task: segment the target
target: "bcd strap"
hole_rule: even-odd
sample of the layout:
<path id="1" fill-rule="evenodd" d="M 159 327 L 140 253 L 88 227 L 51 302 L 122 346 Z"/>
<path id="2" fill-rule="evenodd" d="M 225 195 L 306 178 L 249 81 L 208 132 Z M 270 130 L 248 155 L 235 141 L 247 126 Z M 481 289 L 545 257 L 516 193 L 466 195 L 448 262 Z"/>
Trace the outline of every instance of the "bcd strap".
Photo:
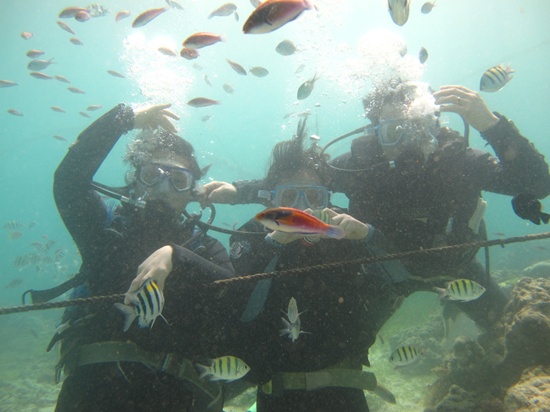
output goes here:
<path id="1" fill-rule="evenodd" d="M 196 399 L 192 411 L 221 411 L 223 406 L 222 385 L 217 382 L 199 379 L 192 362 L 174 353 L 157 353 L 145 351 L 135 344 L 130 342 L 101 342 L 79 346 L 66 355 L 65 366 L 69 372 L 75 368 L 86 365 L 102 363 L 132 362 L 144 364 L 156 370 L 169 374 L 185 381 L 193 386 Z"/>

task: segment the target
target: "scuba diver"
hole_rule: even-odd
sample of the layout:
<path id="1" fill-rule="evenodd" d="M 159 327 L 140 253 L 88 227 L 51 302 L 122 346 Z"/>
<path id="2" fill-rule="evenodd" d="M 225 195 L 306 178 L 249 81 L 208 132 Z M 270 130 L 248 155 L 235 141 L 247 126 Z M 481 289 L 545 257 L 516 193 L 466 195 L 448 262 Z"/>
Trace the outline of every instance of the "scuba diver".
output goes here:
<path id="1" fill-rule="evenodd" d="M 481 190 L 508 195 L 527 191 L 542 199 L 550 193 L 550 175 L 544 158 L 507 118 L 489 109 L 479 94 L 462 86 L 444 86 L 433 94 L 426 83 L 393 81 L 375 88 L 363 101 L 366 115 L 372 124 L 342 136 L 364 134 L 351 142 L 351 151 L 334 159 L 329 164 L 331 172 L 330 190 L 343 193 L 349 198 L 349 213 L 357 219 L 373 224 L 387 238 L 387 253 L 410 251 L 477 241 L 486 237 L 483 219 L 486 203 L 481 196 Z M 449 302 L 444 309 L 446 319 L 455 314 L 458 307 L 480 326 L 486 328 L 498 319 L 507 300 L 496 284 L 491 282 L 489 272 L 475 258 L 478 248 L 435 254 L 421 254 L 401 261 L 409 272 L 408 294 L 441 285 L 441 279 L 469 278 L 483 285 L 488 290 L 478 299 L 467 302 Z M 266 203 L 258 194 L 264 183 L 260 180 L 229 183 L 211 182 L 205 186 L 203 203 Z M 495 152 L 496 157 L 485 151 L 469 147 L 467 137 L 439 124 L 439 112 L 455 112 L 479 132 Z"/>
<path id="2" fill-rule="evenodd" d="M 169 244 L 178 245 L 181 252 L 178 262 L 184 275 L 171 277 L 162 315 L 166 320 L 159 319 L 143 328 L 134 323 L 124 332 L 124 316 L 111 302 L 67 309 L 50 347 L 56 341 L 61 340 L 61 356 L 57 372 L 64 370 L 67 375 L 58 398 L 56 411 L 118 410 L 123 411 L 222 411 L 221 386 L 214 382 L 200 381 L 189 359 L 204 350 L 194 341 L 193 323 L 201 323 L 201 312 L 196 309 L 207 296 L 190 292 L 189 285 L 233 276 L 234 272 L 226 250 L 221 244 L 198 229 L 194 218 L 183 218 L 187 204 L 196 199 L 199 191 L 198 181 L 204 173 L 198 166 L 192 145 L 179 136 L 169 118 L 179 118 L 168 110 L 169 104 L 133 109 L 125 104 L 119 104 L 101 117 L 80 134 L 55 172 L 54 195 L 59 212 L 67 228 L 77 245 L 82 258 L 81 274 L 85 282 L 75 290 L 74 296 L 99 296 L 124 293 L 143 260 L 160 247 Z M 94 183 L 92 178 L 121 136 L 134 129 L 143 129 L 128 147 L 125 160 L 134 168 L 127 176 L 128 184 L 125 188 L 112 188 Z M 157 309 L 155 316 L 161 312 L 149 301 L 138 307 L 144 312 L 138 314 L 140 326 L 147 317 L 146 309 Z M 122 204 L 114 208 L 108 207 L 97 191 L 120 200 Z M 144 292 L 140 297 L 152 298 Z"/>
<path id="3" fill-rule="evenodd" d="M 392 287 L 391 271 L 383 265 L 346 264 L 335 268 L 321 268 L 291 276 L 264 279 L 254 283 L 241 281 L 238 287 L 228 287 L 221 304 L 224 310 L 218 317 L 224 322 L 215 328 L 218 345 L 244 361 L 251 367 L 244 379 L 258 385 L 257 411 L 369 411 L 363 390 L 371 390 L 390 402 L 395 402 L 394 396 L 378 384 L 373 374 L 362 370 L 362 365 L 368 365 L 368 349 L 375 341 L 378 331 L 398 306 L 399 296 Z M 318 145 L 314 141 L 308 149 L 304 147 L 306 143 L 305 121 L 301 121 L 294 139 L 277 143 L 273 150 L 271 164 L 260 193 L 270 206 L 300 209 L 338 227 L 344 238 L 336 239 L 321 235 L 266 230 L 259 221 L 252 219 L 230 237 L 231 259 L 237 274 L 242 275 L 300 268 L 354 259 L 375 254 L 373 249 L 379 242 L 381 236 L 373 226 L 361 222 L 331 205 L 328 185 L 330 180 Z M 284 323 L 281 322 L 281 310 L 285 313 Z"/>

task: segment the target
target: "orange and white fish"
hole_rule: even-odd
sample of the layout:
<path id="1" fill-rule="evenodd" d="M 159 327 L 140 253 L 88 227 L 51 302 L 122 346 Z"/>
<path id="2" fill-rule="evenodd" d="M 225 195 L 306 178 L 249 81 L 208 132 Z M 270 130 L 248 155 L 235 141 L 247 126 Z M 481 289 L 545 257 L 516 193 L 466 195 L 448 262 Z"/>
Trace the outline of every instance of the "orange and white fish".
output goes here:
<path id="1" fill-rule="evenodd" d="M 73 93 L 78 94 L 84 94 L 86 93 L 82 90 L 75 87 L 71 87 L 73 86 L 69 87 L 66 89 Z"/>
<path id="2" fill-rule="evenodd" d="M 219 101 L 203 97 L 199 97 L 191 99 L 187 103 L 187 104 L 193 107 L 206 107 L 214 105 L 219 105 L 220 103 Z"/>
<path id="3" fill-rule="evenodd" d="M 195 59 L 199 57 L 199 53 L 196 49 L 183 47 L 180 52 L 180 56 L 188 60 L 190 60 Z"/>
<path id="4" fill-rule="evenodd" d="M 255 219 L 268 228 L 277 231 L 292 233 L 309 235 L 314 234 L 325 235 L 333 238 L 340 239 L 345 236 L 345 232 L 343 228 L 325 223 L 319 219 L 301 210 L 287 207 L 279 207 L 277 208 L 271 208 L 257 214 Z"/>
<path id="5" fill-rule="evenodd" d="M 58 26 L 62 29 L 74 35 L 75 33 L 67 24 L 61 21 L 57 21 Z"/>
<path id="6" fill-rule="evenodd" d="M 115 21 L 118 22 L 123 19 L 129 17 L 131 13 L 130 12 L 130 11 L 123 10 L 123 11 L 118 12 L 115 17 Z"/>
<path id="7" fill-rule="evenodd" d="M 259 34 L 271 32 L 281 27 L 287 23 L 294 20 L 305 10 L 313 9 L 314 7 L 309 0 L 266 0 L 257 7 L 248 18 L 242 27 L 245 34 Z"/>
<path id="8" fill-rule="evenodd" d="M 26 54 L 27 57 L 32 58 L 37 58 L 45 54 L 45 52 L 41 50 L 31 49 L 33 50 L 29 50 Z"/>
<path id="9" fill-rule="evenodd" d="M 167 10 L 166 8 L 157 8 L 155 9 L 151 9 L 144 12 L 137 16 L 132 25 L 133 28 L 136 28 L 144 26 L 154 19 Z"/>
<path id="10" fill-rule="evenodd" d="M 87 9 L 79 7 L 67 7 L 60 12 L 58 16 L 60 18 L 74 18 L 78 12 L 87 12 Z"/>
<path id="11" fill-rule="evenodd" d="M 214 33 L 202 32 L 197 33 L 193 34 L 183 41 L 183 46 L 187 48 L 198 49 L 208 46 L 212 45 L 223 40 L 222 36 Z"/>

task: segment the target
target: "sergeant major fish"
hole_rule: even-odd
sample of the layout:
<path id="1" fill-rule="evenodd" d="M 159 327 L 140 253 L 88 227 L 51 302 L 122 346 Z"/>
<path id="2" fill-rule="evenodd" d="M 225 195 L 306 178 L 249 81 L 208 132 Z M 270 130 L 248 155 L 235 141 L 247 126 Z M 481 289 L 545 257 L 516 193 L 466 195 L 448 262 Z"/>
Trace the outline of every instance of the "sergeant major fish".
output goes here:
<path id="1" fill-rule="evenodd" d="M 309 214 L 301 210 L 287 207 L 280 207 L 276 208 L 271 208 L 257 214 L 255 219 L 268 228 L 277 231 L 308 235 L 314 234 L 325 235 L 332 238 L 340 239 L 345 236 L 345 230 L 338 226 L 332 226 Z"/>
<path id="2" fill-rule="evenodd" d="M 211 365 L 207 366 L 199 364 L 195 364 L 200 374 L 199 379 L 210 375 L 210 381 L 224 380 L 230 382 L 241 378 L 247 374 L 250 370 L 250 368 L 242 359 L 232 356 L 225 356 L 211 360 Z"/>
<path id="3" fill-rule="evenodd" d="M 434 287 L 434 290 L 439 293 L 440 297 L 448 300 L 459 301 L 471 301 L 479 298 L 486 290 L 483 286 L 476 282 L 469 279 L 458 279 L 447 283 L 446 289 Z"/>
<path id="4" fill-rule="evenodd" d="M 409 345 L 400 347 L 393 352 L 390 357 L 389 360 L 392 364 L 399 367 L 402 366 L 406 366 L 411 364 L 415 362 L 419 359 L 419 356 L 422 352 L 415 347 Z"/>
<path id="5" fill-rule="evenodd" d="M 542 212 L 542 205 L 535 195 L 528 193 L 521 193 L 513 197 L 512 204 L 513 209 L 516 214 L 523 219 L 528 220 L 537 225 L 541 225 L 541 221 L 546 224 L 548 224 L 550 220 L 550 214 Z"/>
<path id="6" fill-rule="evenodd" d="M 148 327 L 152 328 L 157 317 L 161 317 L 166 321 L 161 313 L 165 303 L 163 294 L 156 283 L 149 278 L 136 292 L 130 292 L 126 294 L 130 301 L 130 305 L 126 305 L 121 303 L 115 303 L 115 307 L 121 311 L 125 316 L 125 321 L 123 329 L 126 332 L 137 317 L 139 327 L 144 328 Z"/>
<path id="7" fill-rule="evenodd" d="M 514 77 L 509 75 L 516 72 L 509 65 L 505 68 L 502 64 L 490 68 L 485 71 L 482 76 L 480 80 L 480 91 L 487 92 L 496 92 L 500 90 Z"/>

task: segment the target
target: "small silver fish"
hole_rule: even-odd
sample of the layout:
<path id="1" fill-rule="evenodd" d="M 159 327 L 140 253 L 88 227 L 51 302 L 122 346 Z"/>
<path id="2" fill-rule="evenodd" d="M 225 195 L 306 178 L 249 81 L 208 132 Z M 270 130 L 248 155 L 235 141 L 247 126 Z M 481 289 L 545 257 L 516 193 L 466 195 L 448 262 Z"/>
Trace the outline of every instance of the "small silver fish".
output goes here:
<path id="1" fill-rule="evenodd" d="M 245 76 L 247 75 L 247 73 L 243 66 L 235 62 L 228 59 L 226 59 L 226 60 L 232 69 L 239 74 Z"/>
<path id="2" fill-rule="evenodd" d="M 209 14 L 208 19 L 211 19 L 212 17 L 219 16 L 219 17 L 228 16 L 232 14 L 236 11 L 237 7 L 235 4 L 231 3 L 226 3 L 216 9 Z"/>
<path id="3" fill-rule="evenodd" d="M 287 56 L 291 55 L 295 53 L 297 49 L 293 42 L 289 40 L 282 40 L 276 47 L 276 52 L 283 56 Z"/>
<path id="4" fill-rule="evenodd" d="M 413 346 L 408 345 L 400 347 L 394 351 L 391 355 L 389 359 L 390 363 L 396 366 L 406 366 L 411 364 L 417 361 L 421 352 L 417 348 Z"/>
<path id="5" fill-rule="evenodd" d="M 298 100 L 303 100 L 310 96 L 311 93 L 314 87 L 315 82 L 317 79 L 317 74 L 315 74 L 313 78 L 303 83 L 299 88 L 297 92 L 297 96 Z"/>
<path id="6" fill-rule="evenodd" d="M 59 113 L 66 113 L 66 111 L 60 107 L 58 106 L 53 106 L 52 105 L 51 110 Z"/>
<path id="7" fill-rule="evenodd" d="M 438 292 L 441 298 L 444 298 L 448 300 L 459 301 L 471 301 L 479 298 L 486 290 L 483 286 L 476 282 L 469 279 L 458 279 L 451 282 L 448 282 L 445 289 L 433 287 L 434 291 Z"/>
<path id="8" fill-rule="evenodd" d="M 480 90 L 484 92 L 496 92 L 500 90 L 514 77 L 509 74 L 516 73 L 509 65 L 505 68 L 502 64 L 490 68 L 484 72 L 481 78 L 480 83 Z"/>
<path id="9" fill-rule="evenodd" d="M 19 84 L 17 83 L 12 81 L 6 80 L 0 80 L 0 88 L 4 88 L 16 86 Z"/>
<path id="10" fill-rule="evenodd" d="M 436 1 L 428 1 L 423 4 L 421 8 L 421 13 L 424 14 L 429 14 L 432 10 L 435 5 Z"/>
<path id="11" fill-rule="evenodd" d="M 286 311 L 287 320 L 283 317 L 281 318 L 285 327 L 278 332 L 280 336 L 288 335 L 290 339 L 294 342 L 298 339 L 299 335 L 302 334 L 309 333 L 301 330 L 301 324 L 300 317 L 301 314 L 298 310 L 296 298 L 292 297 L 289 302 L 287 312 Z"/>
<path id="12" fill-rule="evenodd" d="M 13 115 L 15 116 L 22 117 L 24 116 L 23 113 L 15 109 L 11 108 L 7 110 L 8 113 Z"/>
<path id="13" fill-rule="evenodd" d="M 428 58 L 428 54 L 427 50 L 423 47 L 422 46 L 419 52 L 419 59 L 420 63 L 424 64 L 427 60 Z"/>
<path id="14" fill-rule="evenodd" d="M 45 69 L 52 64 L 53 64 L 53 58 L 52 58 L 48 60 L 42 60 L 34 59 L 30 61 L 27 65 L 27 69 L 34 71 L 39 71 Z"/>
<path id="15" fill-rule="evenodd" d="M 410 4 L 410 0 L 388 0 L 388 7 L 390 15 L 395 24 L 402 26 L 407 22 L 409 15 Z"/>
<path id="16" fill-rule="evenodd" d="M 224 91 L 229 94 L 233 94 L 234 93 L 234 89 L 232 85 L 233 84 L 226 83 L 222 86 L 224 90 Z"/>
<path id="17" fill-rule="evenodd" d="M 195 364 L 200 374 L 199 378 L 201 379 L 209 375 L 211 381 L 226 380 L 224 381 L 230 382 L 241 378 L 247 374 L 250 370 L 250 368 L 242 359 L 232 356 L 225 356 L 211 360 L 211 365 L 207 366 L 199 364 Z"/>
<path id="18" fill-rule="evenodd" d="M 163 294 L 156 283 L 149 278 L 136 292 L 127 293 L 127 297 L 131 300 L 131 304 L 127 305 L 120 303 L 115 303 L 115 307 L 121 311 L 125 316 L 125 321 L 123 329 L 126 332 L 137 317 L 139 327 L 144 328 L 148 327 L 152 328 L 157 317 L 161 317 L 166 321 L 162 315 L 162 311 L 165 303 Z"/>
<path id="19" fill-rule="evenodd" d="M 259 66 L 255 66 L 257 67 L 253 67 L 249 70 L 251 74 L 257 77 L 264 77 L 268 75 L 269 73 L 269 71 L 263 67 Z"/>

